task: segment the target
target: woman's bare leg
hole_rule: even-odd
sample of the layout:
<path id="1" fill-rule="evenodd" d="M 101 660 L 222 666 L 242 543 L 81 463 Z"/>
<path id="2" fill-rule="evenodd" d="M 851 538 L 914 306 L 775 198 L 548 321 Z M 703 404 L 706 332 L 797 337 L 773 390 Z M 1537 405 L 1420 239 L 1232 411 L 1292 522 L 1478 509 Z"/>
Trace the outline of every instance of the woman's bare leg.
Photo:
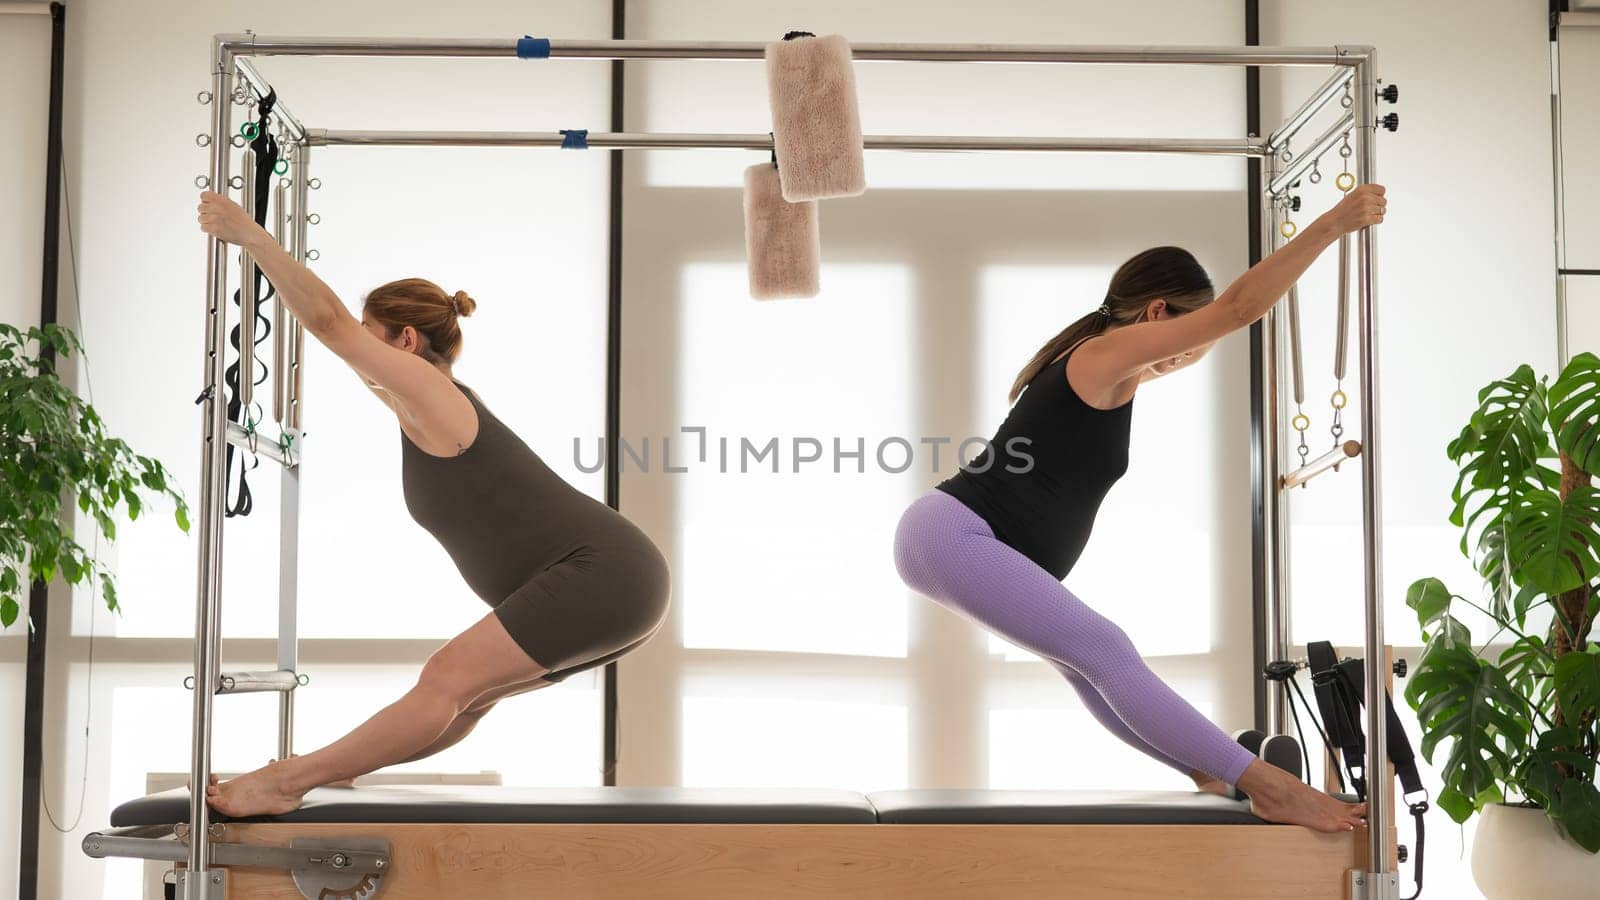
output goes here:
<path id="1" fill-rule="evenodd" d="M 310 788 L 355 777 L 414 756 L 437 742 L 461 713 L 488 691 L 533 680 L 549 671 L 529 658 L 492 613 L 443 646 L 426 662 L 415 686 L 402 697 L 339 740 L 313 753 L 284 760 L 208 789 L 211 805 L 226 815 L 239 816 L 282 813 L 294 809 Z"/>
<path id="2" fill-rule="evenodd" d="M 490 691 L 476 699 L 471 706 L 455 718 L 443 734 L 431 744 L 399 763 L 409 763 L 431 756 L 457 743 L 471 733 L 486 714 L 502 699 L 546 687 L 551 683 L 540 677 L 529 682 L 512 685 Z"/>

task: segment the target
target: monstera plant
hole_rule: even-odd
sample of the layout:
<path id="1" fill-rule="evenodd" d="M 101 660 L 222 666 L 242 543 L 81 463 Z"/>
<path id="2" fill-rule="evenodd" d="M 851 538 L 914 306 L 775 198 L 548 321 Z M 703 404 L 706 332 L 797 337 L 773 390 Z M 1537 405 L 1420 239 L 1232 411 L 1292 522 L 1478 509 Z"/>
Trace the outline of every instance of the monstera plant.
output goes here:
<path id="1" fill-rule="evenodd" d="M 1439 768 L 1445 786 L 1437 802 L 1458 823 L 1491 805 L 1514 803 L 1539 807 L 1568 838 L 1591 853 L 1600 852 L 1600 793 L 1595 782 L 1600 704 L 1600 649 L 1589 639 L 1600 593 L 1600 493 L 1590 482 L 1600 470 L 1600 358 L 1588 352 L 1573 358 L 1552 384 L 1525 365 L 1479 391 L 1479 407 L 1446 452 L 1460 468 L 1451 520 L 1464 530 L 1460 545 L 1483 580 L 1482 589 L 1455 595 L 1437 577 L 1418 580 L 1406 597 L 1422 624 L 1426 646 L 1405 692 L 1423 727 L 1422 750 L 1429 762 L 1446 742 L 1449 750 Z M 1464 606 L 1492 619 L 1493 632 L 1477 640 L 1456 614 Z"/>
<path id="2" fill-rule="evenodd" d="M 64 356 L 82 349 L 74 333 L 54 324 L 26 330 L 0 323 L 0 627 L 10 627 L 20 617 L 20 598 L 31 582 L 49 583 L 58 573 L 68 584 L 96 583 L 109 609 L 119 608 L 111 572 L 77 541 L 70 523 L 61 513 L 69 497 L 107 541 L 115 539 L 117 511 L 123 509 L 130 520 L 138 518 L 145 505 L 143 494 L 164 495 L 173 500 L 178 528 L 188 530 L 187 508 L 163 466 L 155 459 L 135 454 L 126 443 L 107 434 L 101 418 L 91 406 L 61 382 L 45 350 Z"/>

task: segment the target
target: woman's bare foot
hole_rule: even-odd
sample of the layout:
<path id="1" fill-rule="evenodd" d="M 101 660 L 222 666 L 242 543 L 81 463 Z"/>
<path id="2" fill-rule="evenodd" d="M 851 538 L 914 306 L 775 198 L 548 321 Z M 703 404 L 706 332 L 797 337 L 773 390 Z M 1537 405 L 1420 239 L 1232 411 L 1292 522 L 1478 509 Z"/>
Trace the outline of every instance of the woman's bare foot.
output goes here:
<path id="1" fill-rule="evenodd" d="M 1258 759 L 1249 766 L 1239 782 L 1239 787 L 1250 795 L 1253 814 L 1269 822 L 1300 825 L 1325 833 L 1347 832 L 1366 826 L 1366 805 L 1343 802 L 1311 787 L 1289 773 Z"/>
<path id="2" fill-rule="evenodd" d="M 208 804 L 223 814 L 233 817 L 284 814 L 299 807 L 302 795 L 286 787 L 282 762 L 274 762 L 265 767 L 208 788 Z"/>
<path id="3" fill-rule="evenodd" d="M 331 781 L 321 786 L 336 788 L 355 788 L 355 777 Z M 299 754 L 290 754 L 290 758 L 296 758 Z"/>
<path id="4" fill-rule="evenodd" d="M 1191 772 L 1190 776 L 1199 791 L 1213 794 L 1231 799 L 1233 795 L 1231 787 L 1220 781 L 1200 772 Z"/>

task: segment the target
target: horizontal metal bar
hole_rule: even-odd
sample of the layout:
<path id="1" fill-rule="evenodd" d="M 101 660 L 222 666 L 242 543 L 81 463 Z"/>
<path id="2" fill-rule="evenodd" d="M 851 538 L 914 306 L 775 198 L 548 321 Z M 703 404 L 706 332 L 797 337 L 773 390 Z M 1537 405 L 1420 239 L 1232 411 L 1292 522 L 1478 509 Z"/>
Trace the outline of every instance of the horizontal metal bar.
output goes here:
<path id="1" fill-rule="evenodd" d="M 979 62 L 1290 66 L 1355 65 L 1365 59 L 1368 47 L 1296 47 L 1112 45 L 1104 46 L 1080 45 L 947 43 L 856 43 L 851 48 L 855 60 Z M 469 58 L 516 58 L 518 40 L 514 38 L 474 39 L 267 36 L 248 34 L 217 34 L 218 50 L 242 56 L 329 56 Z M 549 57 L 606 60 L 649 59 L 738 60 L 763 59 L 767 44 L 763 42 L 687 42 L 632 40 L 551 40 Z"/>
<path id="2" fill-rule="evenodd" d="M 1600 27 L 1600 12 L 1567 11 L 1559 13 L 1558 26 L 1563 28 L 1576 27 Z"/>
<path id="3" fill-rule="evenodd" d="M 1344 67 L 1335 71 L 1332 76 L 1309 97 L 1306 102 L 1289 117 L 1282 126 L 1269 136 L 1267 146 L 1270 152 L 1275 152 L 1289 141 L 1323 108 L 1325 104 L 1344 89 L 1354 75 L 1354 68 Z"/>
<path id="4" fill-rule="evenodd" d="M 1281 488 L 1286 490 L 1306 483 L 1317 476 L 1331 469 L 1335 470 L 1343 463 L 1360 455 L 1362 448 L 1360 442 L 1352 440 L 1342 443 L 1301 467 L 1283 476 L 1280 480 Z"/>
<path id="5" fill-rule="evenodd" d="M 212 860 L 215 866 L 233 866 L 307 872 L 320 870 L 381 874 L 387 870 L 389 861 L 388 850 L 376 851 L 369 849 L 333 849 L 321 847 L 289 847 L 240 843 L 214 842 Z"/>
<path id="6" fill-rule="evenodd" d="M 259 432 L 253 434 L 239 423 L 229 422 L 227 428 L 227 438 L 229 443 L 260 456 L 271 459 L 287 468 L 298 466 L 300 461 L 300 454 L 297 435 L 292 429 L 287 433 L 290 437 L 290 445 L 286 450 L 281 443 L 281 437 L 276 437 Z"/>
<path id="7" fill-rule="evenodd" d="M 1341 139 L 1343 134 L 1354 126 L 1354 113 L 1346 110 L 1343 115 L 1315 141 L 1309 149 L 1297 155 L 1296 159 L 1287 165 L 1281 173 L 1270 181 L 1266 192 L 1270 195 L 1277 195 L 1283 192 L 1284 188 L 1296 181 L 1307 171 Z"/>
<path id="8" fill-rule="evenodd" d="M 230 694 L 270 692 L 287 692 L 295 690 L 299 685 L 297 673 L 286 670 L 225 673 L 221 674 L 217 694 Z"/>
<path id="9" fill-rule="evenodd" d="M 239 74 L 243 76 L 243 80 L 256 95 L 258 99 L 265 98 L 273 89 L 269 82 L 261 76 L 252 63 L 246 58 L 236 57 L 233 62 Z M 299 120 L 287 107 L 280 96 L 275 101 L 272 114 L 285 126 L 293 140 L 300 141 L 304 139 L 305 129 Z"/>
<path id="10" fill-rule="evenodd" d="M 863 140 L 867 150 L 958 151 L 1114 152 L 1260 156 L 1265 154 L 1265 142 L 1259 139 L 1215 140 L 1211 139 L 1085 138 L 1016 136 L 934 136 L 868 135 Z M 313 129 L 307 136 L 313 146 L 369 146 L 562 147 L 565 138 L 560 132 L 433 132 L 411 131 L 350 131 Z M 774 141 L 768 134 L 663 133 L 589 133 L 585 139 L 589 149 L 673 149 L 714 148 L 770 150 Z"/>
<path id="11" fill-rule="evenodd" d="M 188 858 L 189 846 L 176 838 L 173 825 L 155 825 L 110 829 L 86 835 L 81 844 L 83 853 L 92 858 L 132 858 L 156 861 L 183 862 Z"/>
<path id="12" fill-rule="evenodd" d="M 330 870 L 381 873 L 388 869 L 389 851 L 358 848 L 332 850 L 321 847 L 291 847 L 223 842 L 211 842 L 213 867 L 232 866 L 298 871 Z M 83 853 L 92 858 L 131 858 L 155 861 L 182 862 L 188 858 L 189 844 L 176 836 L 174 824 L 111 829 L 86 835 L 82 843 Z"/>

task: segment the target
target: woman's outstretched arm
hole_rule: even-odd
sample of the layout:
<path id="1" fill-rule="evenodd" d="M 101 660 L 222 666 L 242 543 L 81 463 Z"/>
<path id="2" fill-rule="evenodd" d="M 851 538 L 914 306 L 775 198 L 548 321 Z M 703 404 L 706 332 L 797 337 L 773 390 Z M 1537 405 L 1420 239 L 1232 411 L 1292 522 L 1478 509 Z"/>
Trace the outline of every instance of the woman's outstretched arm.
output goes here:
<path id="1" fill-rule="evenodd" d="M 1383 222 L 1386 207 L 1385 190 L 1381 185 L 1371 184 L 1356 188 L 1283 247 L 1248 270 L 1211 303 L 1191 313 L 1159 320 L 1141 322 L 1111 331 L 1099 339 L 1086 343 L 1075 356 L 1075 378 L 1083 378 L 1093 385 L 1113 386 L 1138 375 L 1149 366 L 1204 348 L 1232 332 L 1244 328 L 1265 315 L 1328 247 L 1342 236 Z"/>
<path id="2" fill-rule="evenodd" d="M 392 347 L 364 328 L 325 281 L 287 253 L 232 200 L 208 190 L 200 196 L 199 221 L 204 232 L 246 251 L 270 280 L 284 305 L 290 309 L 306 330 L 354 369 L 362 378 L 393 395 L 397 409 L 423 436 L 436 437 L 447 447 L 461 442 L 463 432 L 469 442 L 476 429 L 476 418 L 470 404 L 445 374 L 417 355 Z"/>

